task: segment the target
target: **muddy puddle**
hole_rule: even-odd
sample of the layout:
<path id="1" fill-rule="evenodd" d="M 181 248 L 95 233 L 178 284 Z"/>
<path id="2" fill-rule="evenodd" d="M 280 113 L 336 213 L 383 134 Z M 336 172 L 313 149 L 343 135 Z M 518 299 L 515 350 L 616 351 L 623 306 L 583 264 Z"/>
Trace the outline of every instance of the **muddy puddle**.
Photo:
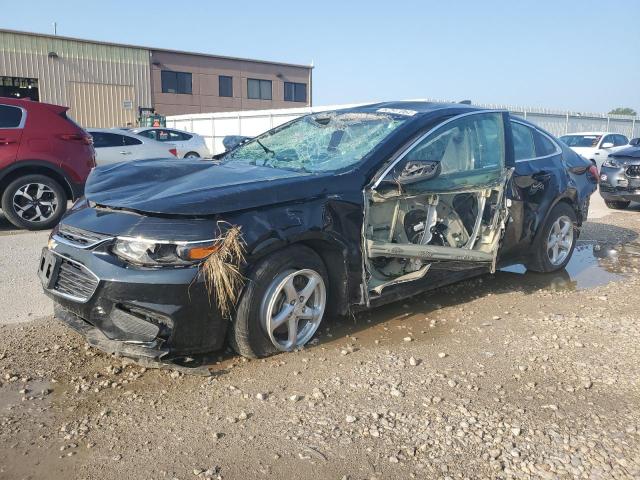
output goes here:
<path id="1" fill-rule="evenodd" d="M 505 268 L 496 273 L 495 277 L 498 282 L 515 282 L 524 287 L 528 286 L 540 289 L 563 290 L 589 289 L 608 284 L 608 283 L 622 280 L 628 275 L 638 273 L 640 266 L 640 243 L 630 243 L 615 246 L 584 241 L 578 244 L 569 263 L 563 271 L 547 274 L 540 274 L 532 272 L 527 272 L 523 265 L 516 265 Z"/>

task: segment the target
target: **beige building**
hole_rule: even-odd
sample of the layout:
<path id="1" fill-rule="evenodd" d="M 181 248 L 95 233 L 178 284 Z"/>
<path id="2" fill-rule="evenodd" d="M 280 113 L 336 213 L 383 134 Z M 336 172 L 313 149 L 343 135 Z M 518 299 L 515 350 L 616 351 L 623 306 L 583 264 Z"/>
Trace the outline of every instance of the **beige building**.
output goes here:
<path id="1" fill-rule="evenodd" d="M 122 125 L 135 122 L 138 115 L 138 106 L 151 107 L 151 89 L 148 51 L 142 48 L 95 42 L 44 35 L 0 30 L 0 96 L 27 97 L 41 101 L 70 107 L 70 113 L 77 122 L 84 126 L 96 127 Z"/>
<path id="2" fill-rule="evenodd" d="M 299 107 L 311 105 L 312 66 L 307 66 L 143 47 L 0 29 L 0 96 L 25 98 L 69 106 L 71 115 L 84 127 L 106 127 L 136 125 L 141 109 L 155 110 L 162 115 Z"/>

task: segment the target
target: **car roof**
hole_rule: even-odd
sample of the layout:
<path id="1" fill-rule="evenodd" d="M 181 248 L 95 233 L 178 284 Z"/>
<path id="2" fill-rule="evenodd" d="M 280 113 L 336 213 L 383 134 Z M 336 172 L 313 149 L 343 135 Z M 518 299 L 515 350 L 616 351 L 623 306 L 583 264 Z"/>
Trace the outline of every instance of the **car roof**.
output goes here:
<path id="1" fill-rule="evenodd" d="M 345 110 L 352 112 L 375 113 L 382 109 L 386 110 L 391 114 L 393 110 L 404 111 L 411 111 L 415 114 L 426 114 L 434 112 L 453 108 L 468 111 L 488 110 L 484 108 L 476 107 L 471 105 L 458 103 L 445 103 L 421 101 L 415 101 L 409 100 L 407 101 L 392 101 L 375 103 L 357 106 Z"/>
<path id="2" fill-rule="evenodd" d="M 125 130 L 123 130 L 120 128 L 100 128 L 86 127 L 85 129 L 88 131 L 104 132 L 111 133 L 126 135 L 130 136 L 134 135 L 130 132 Z"/>
<path id="3" fill-rule="evenodd" d="M 160 126 L 156 127 L 135 127 L 130 129 L 135 132 L 139 132 L 151 130 L 157 130 L 157 129 L 174 131 L 182 133 L 186 133 L 192 135 L 196 135 L 192 132 L 190 132 L 170 127 L 165 127 Z"/>
<path id="4" fill-rule="evenodd" d="M 593 131 L 592 131 L 590 132 L 575 132 L 567 133 L 561 136 L 576 135 L 601 135 L 616 134 L 623 135 L 615 132 Z"/>

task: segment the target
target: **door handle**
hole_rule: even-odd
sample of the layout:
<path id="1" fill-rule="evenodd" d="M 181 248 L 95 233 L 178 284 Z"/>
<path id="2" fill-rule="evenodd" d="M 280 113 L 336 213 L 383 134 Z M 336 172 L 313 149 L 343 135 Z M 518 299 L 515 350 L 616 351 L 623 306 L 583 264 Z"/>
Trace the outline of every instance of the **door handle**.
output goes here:
<path id="1" fill-rule="evenodd" d="M 544 182 L 550 179 L 551 178 L 551 174 L 547 172 L 543 171 L 532 175 L 532 177 L 535 181 L 540 182 Z"/>
<path id="2" fill-rule="evenodd" d="M 7 145 L 17 143 L 17 141 L 12 139 L 4 138 L 0 138 L 0 145 Z"/>
<path id="3" fill-rule="evenodd" d="M 132 153 L 129 151 L 120 151 L 119 153 L 123 155 L 129 155 Z"/>

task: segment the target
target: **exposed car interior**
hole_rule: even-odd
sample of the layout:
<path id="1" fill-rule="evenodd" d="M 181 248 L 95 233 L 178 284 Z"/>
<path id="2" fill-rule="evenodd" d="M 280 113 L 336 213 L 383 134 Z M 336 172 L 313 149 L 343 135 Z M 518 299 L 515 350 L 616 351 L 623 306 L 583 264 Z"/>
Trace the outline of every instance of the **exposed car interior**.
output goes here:
<path id="1" fill-rule="evenodd" d="M 503 189 L 509 172 L 504 168 L 504 151 L 501 121 L 499 115 L 485 116 L 478 115 L 453 122 L 428 136 L 409 151 L 375 188 L 366 193 L 365 229 L 367 284 L 370 294 L 380 294 L 385 287 L 423 277 L 435 262 L 447 262 L 447 268 L 469 268 L 469 263 L 478 262 L 493 268 L 506 214 Z"/>

